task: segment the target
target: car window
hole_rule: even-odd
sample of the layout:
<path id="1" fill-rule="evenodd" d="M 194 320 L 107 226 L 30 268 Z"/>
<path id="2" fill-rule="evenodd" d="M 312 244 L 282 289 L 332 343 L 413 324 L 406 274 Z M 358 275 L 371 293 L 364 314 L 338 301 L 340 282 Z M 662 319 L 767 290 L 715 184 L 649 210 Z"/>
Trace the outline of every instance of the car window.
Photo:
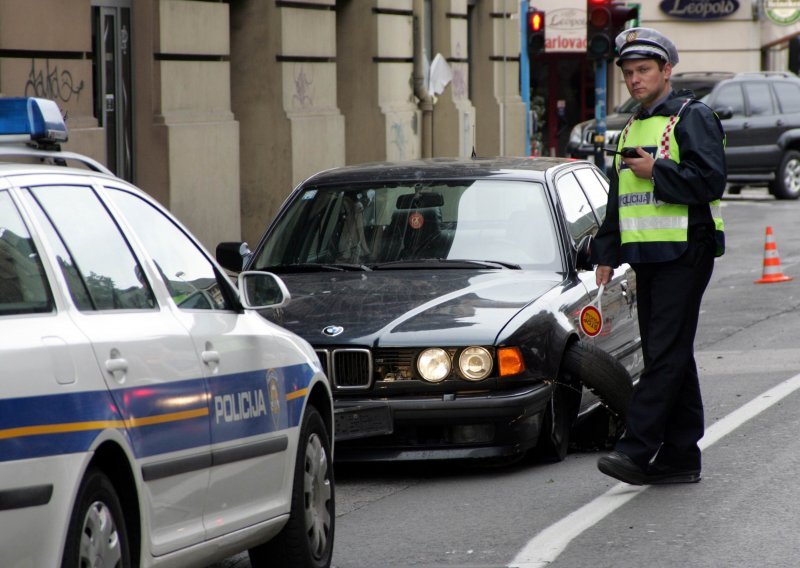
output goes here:
<path id="1" fill-rule="evenodd" d="M 793 113 L 800 112 L 800 85 L 795 83 L 781 82 L 774 83 L 774 87 L 779 103 L 782 112 L 787 113 Z"/>
<path id="2" fill-rule="evenodd" d="M 348 268 L 400 261 L 435 259 L 490 260 L 560 269 L 560 259 L 550 205 L 543 184 L 519 181 L 479 179 L 463 181 L 434 181 L 406 184 L 400 183 L 367 185 L 356 187 L 308 187 L 294 200 L 272 230 L 253 265 L 255 269 L 276 270 L 280 268 L 325 264 Z"/>
<path id="3" fill-rule="evenodd" d="M 114 188 L 108 188 L 109 194 L 134 230 L 157 267 L 163 280 L 176 304 L 182 309 L 221 310 L 233 309 L 220 285 L 220 279 L 213 265 L 180 228 L 158 210 L 141 198 L 129 192 Z"/>
<path id="4" fill-rule="evenodd" d="M 51 292 L 45 275 L 40 257 L 29 232 L 8 192 L 0 190 L 0 315 L 6 315 L 41 312 L 48 312 L 53 309 Z"/>
<path id="5" fill-rule="evenodd" d="M 559 195 L 567 224 L 568 230 L 574 241 L 579 241 L 581 237 L 595 233 L 598 227 L 598 223 L 591 206 L 574 175 L 570 172 L 558 178 L 556 182 L 557 191 Z"/>
<path id="6" fill-rule="evenodd" d="M 607 205 L 607 185 L 602 184 L 601 180 L 591 168 L 582 168 L 574 171 L 575 175 L 594 209 L 600 223 L 604 221 Z"/>
<path id="7" fill-rule="evenodd" d="M 752 82 L 744 83 L 744 88 L 747 96 L 749 107 L 750 116 L 770 115 L 775 113 L 774 105 L 770 87 L 768 83 Z"/>
<path id="8" fill-rule="evenodd" d="M 78 308 L 84 310 L 121 310 L 154 309 L 156 302 L 148 283 L 142 276 L 142 269 L 118 227 L 93 190 L 87 186 L 39 186 L 28 189 L 41 209 L 40 218 L 45 215 L 50 234 L 58 237 L 52 245 L 66 256 L 60 257 L 61 267 L 67 277 L 67 284 Z"/>
<path id="9" fill-rule="evenodd" d="M 725 85 L 720 88 L 713 102 L 713 109 L 723 109 L 730 108 L 735 116 L 743 116 L 745 112 L 743 93 L 739 84 L 735 83 Z"/>

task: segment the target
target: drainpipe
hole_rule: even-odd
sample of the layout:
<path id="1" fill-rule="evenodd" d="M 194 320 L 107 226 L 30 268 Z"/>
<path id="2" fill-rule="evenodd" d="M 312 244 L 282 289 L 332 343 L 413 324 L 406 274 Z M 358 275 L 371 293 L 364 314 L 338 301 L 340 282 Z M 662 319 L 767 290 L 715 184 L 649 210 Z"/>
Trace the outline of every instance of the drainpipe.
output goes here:
<path id="1" fill-rule="evenodd" d="M 420 137 L 422 158 L 433 158 L 433 100 L 427 89 L 427 77 L 426 71 L 430 65 L 431 42 L 431 6 L 429 0 L 414 0 L 414 82 L 414 93 L 419 101 L 418 105 L 422 114 L 421 133 Z"/>

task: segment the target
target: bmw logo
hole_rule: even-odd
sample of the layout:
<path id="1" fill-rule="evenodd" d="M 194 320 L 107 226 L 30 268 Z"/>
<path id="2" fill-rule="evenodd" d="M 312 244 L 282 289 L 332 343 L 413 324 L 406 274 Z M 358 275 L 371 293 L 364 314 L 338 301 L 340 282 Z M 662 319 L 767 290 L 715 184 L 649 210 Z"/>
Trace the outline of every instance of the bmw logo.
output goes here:
<path id="1" fill-rule="evenodd" d="M 326 327 L 321 331 L 324 335 L 332 337 L 337 336 L 343 332 L 344 328 L 340 326 L 335 325 L 331 325 Z"/>

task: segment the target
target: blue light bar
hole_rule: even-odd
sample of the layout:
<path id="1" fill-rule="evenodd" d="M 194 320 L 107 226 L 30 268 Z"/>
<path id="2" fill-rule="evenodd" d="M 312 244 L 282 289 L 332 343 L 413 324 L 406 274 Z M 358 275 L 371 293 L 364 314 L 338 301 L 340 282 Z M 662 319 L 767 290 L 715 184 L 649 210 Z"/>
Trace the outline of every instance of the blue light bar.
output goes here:
<path id="1" fill-rule="evenodd" d="M 54 100 L 28 97 L 12 97 L 10 98 L 0 98 L 0 138 L 11 136 L 29 136 L 31 140 L 49 142 L 65 142 L 68 138 L 68 131 L 60 110 Z"/>

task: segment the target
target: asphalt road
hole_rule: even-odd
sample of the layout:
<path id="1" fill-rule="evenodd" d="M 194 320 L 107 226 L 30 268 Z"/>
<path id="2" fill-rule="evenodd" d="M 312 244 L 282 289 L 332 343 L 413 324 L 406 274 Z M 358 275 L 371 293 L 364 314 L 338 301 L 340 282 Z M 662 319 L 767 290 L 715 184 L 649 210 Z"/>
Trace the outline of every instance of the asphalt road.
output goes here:
<path id="1" fill-rule="evenodd" d="M 576 452 L 558 464 L 525 464 L 499 469 L 466 469 L 447 464 L 397 465 L 337 468 L 337 519 L 333 565 L 338 568 L 407 567 L 501 567 L 540 568 L 675 566 L 708 567 L 796 567 L 800 518 L 795 511 L 800 495 L 797 473 L 800 469 L 800 389 L 800 351 L 797 338 L 800 329 L 800 233 L 797 229 L 800 202 L 775 201 L 762 190 L 744 190 L 741 195 L 727 197 L 722 204 L 728 239 L 728 253 L 718 261 L 703 307 L 697 341 L 697 355 L 705 401 L 707 429 L 703 478 L 700 484 L 638 488 L 615 482 L 596 471 L 597 452 Z M 772 226 L 784 274 L 797 278 L 787 283 L 753 284 L 762 275 L 766 226 Z M 215 564 L 213 568 L 249 568 L 246 554 Z"/>

